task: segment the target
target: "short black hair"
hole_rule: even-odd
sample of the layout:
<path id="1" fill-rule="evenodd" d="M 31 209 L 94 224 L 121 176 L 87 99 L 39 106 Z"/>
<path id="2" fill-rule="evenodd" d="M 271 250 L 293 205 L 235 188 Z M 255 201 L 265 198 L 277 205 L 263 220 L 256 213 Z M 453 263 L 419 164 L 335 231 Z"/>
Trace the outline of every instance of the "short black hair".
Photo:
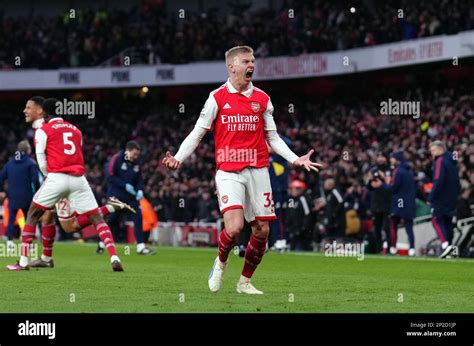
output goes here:
<path id="1" fill-rule="evenodd" d="M 128 141 L 126 144 L 125 149 L 127 150 L 131 150 L 136 149 L 140 151 L 141 150 L 140 146 L 137 142 L 132 140 L 133 141 Z"/>
<path id="2" fill-rule="evenodd" d="M 45 115 L 49 116 L 53 116 L 57 115 L 56 113 L 57 103 L 59 103 L 59 100 L 55 98 L 49 98 L 45 100 L 43 104 L 43 110 Z"/>
<path id="3" fill-rule="evenodd" d="M 36 105 L 43 107 L 44 101 L 45 103 L 45 98 L 41 96 L 33 96 L 28 99 L 29 101 L 33 101 Z"/>

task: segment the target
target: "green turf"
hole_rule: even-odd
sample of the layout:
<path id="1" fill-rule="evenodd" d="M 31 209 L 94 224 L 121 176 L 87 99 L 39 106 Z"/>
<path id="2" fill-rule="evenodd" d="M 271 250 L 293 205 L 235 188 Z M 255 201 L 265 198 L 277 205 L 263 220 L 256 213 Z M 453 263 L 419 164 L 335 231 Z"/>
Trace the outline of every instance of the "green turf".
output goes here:
<path id="1" fill-rule="evenodd" d="M 354 258 L 342 258 L 326 257 L 321 254 L 287 254 L 267 253 L 253 280 L 254 285 L 266 293 L 262 296 L 249 296 L 236 293 L 235 286 L 244 261 L 232 253 L 222 290 L 216 294 L 210 293 L 207 286 L 207 276 L 217 251 L 213 249 L 161 248 L 155 256 L 124 255 L 124 246 L 119 246 L 119 252 L 125 269 L 124 273 L 112 273 L 107 255 L 96 255 L 92 244 L 59 243 L 55 245 L 55 269 L 36 269 L 20 272 L 7 272 L 3 267 L 14 262 L 15 258 L 0 257 L 0 312 L 474 312 L 473 289 L 474 285 L 473 262 L 468 260 L 452 260 L 393 258 L 367 256 L 361 262 Z M 70 302 L 72 296 L 76 302 Z"/>

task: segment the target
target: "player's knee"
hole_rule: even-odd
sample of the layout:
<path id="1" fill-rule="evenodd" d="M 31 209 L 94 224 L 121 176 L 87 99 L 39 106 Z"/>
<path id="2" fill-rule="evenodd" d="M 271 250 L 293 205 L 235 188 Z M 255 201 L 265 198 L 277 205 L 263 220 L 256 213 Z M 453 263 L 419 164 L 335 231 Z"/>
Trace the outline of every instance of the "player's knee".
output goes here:
<path id="1" fill-rule="evenodd" d="M 93 225 L 96 225 L 102 222 L 104 222 L 104 219 L 101 213 L 99 212 L 97 212 L 90 215 L 88 215 L 89 220 L 90 220 Z"/>
<path id="2" fill-rule="evenodd" d="M 243 228 L 243 222 L 236 221 L 234 222 L 229 223 L 229 225 L 226 224 L 225 228 L 227 233 L 228 234 L 232 237 L 235 238 L 239 237 L 240 234 Z"/>
<path id="3" fill-rule="evenodd" d="M 44 212 L 45 211 L 32 204 L 30 207 L 30 208 L 27 215 L 27 224 L 36 224 L 40 219 Z"/>
<path id="4" fill-rule="evenodd" d="M 262 221 L 256 220 L 256 222 L 252 225 L 252 229 L 255 236 L 259 238 L 268 238 L 270 228 L 269 226 L 269 222 L 267 221 Z"/>
<path id="5" fill-rule="evenodd" d="M 79 224 L 78 224 L 76 220 L 71 221 L 69 220 L 65 221 L 60 221 L 62 229 L 67 233 L 73 233 L 80 230 L 81 228 Z"/>
<path id="6" fill-rule="evenodd" d="M 47 211 L 42 215 L 41 220 L 42 224 L 44 225 L 48 225 L 52 223 L 53 223 L 53 216 L 52 212 L 48 211 Z"/>

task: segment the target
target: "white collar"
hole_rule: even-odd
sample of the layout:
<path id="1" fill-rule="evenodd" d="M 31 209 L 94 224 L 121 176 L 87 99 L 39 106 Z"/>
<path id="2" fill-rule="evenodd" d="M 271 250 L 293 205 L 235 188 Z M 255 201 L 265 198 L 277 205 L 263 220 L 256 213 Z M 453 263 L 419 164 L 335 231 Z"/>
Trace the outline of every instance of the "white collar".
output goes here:
<path id="1" fill-rule="evenodd" d="M 249 98 L 252 95 L 253 91 L 253 86 L 252 82 L 250 82 L 248 87 L 245 91 L 241 92 L 241 94 Z M 229 92 L 232 93 L 239 93 L 239 92 L 231 83 L 229 78 L 226 83 L 226 86 Z"/>
<path id="2" fill-rule="evenodd" d="M 64 120 L 60 117 L 53 117 L 55 118 L 51 118 L 48 122 L 57 121 L 62 121 Z"/>
<path id="3" fill-rule="evenodd" d="M 41 118 L 36 120 L 32 123 L 32 127 L 33 129 L 37 129 L 41 128 L 44 123 L 44 118 Z"/>

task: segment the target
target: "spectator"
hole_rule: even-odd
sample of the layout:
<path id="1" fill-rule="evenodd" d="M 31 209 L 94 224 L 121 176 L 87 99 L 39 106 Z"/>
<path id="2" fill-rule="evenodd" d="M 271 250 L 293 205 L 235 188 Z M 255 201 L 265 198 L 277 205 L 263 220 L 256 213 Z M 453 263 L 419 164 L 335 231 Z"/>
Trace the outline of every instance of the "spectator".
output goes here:
<path id="1" fill-rule="evenodd" d="M 308 198 L 304 195 L 307 187 L 305 183 L 299 180 L 293 180 L 289 186 L 290 190 L 290 197 L 287 202 L 286 215 L 286 228 L 289 234 L 290 246 L 290 250 L 295 251 L 312 251 L 312 239 L 313 221 Z"/>
<path id="2" fill-rule="evenodd" d="M 219 216 L 219 212 L 217 202 L 215 198 L 211 199 L 211 195 L 208 191 L 204 191 L 202 195 L 202 199 L 198 206 L 198 220 L 201 222 L 214 222 Z"/>
<path id="3" fill-rule="evenodd" d="M 186 10 L 186 17 L 175 21 L 175 14 L 159 6 L 151 9 L 145 5 L 137 11 L 135 7 L 111 8 L 94 13 L 91 9 L 78 10 L 75 19 L 70 18 L 69 12 L 47 18 L 40 16 L 11 18 L 0 14 L 0 39 L 2 46 L 0 53 L 0 68 L 14 68 L 15 57 L 21 57 L 22 68 L 48 68 L 55 69 L 64 67 L 95 66 L 105 63 L 115 65 L 123 64 L 119 54 L 126 50 L 133 54 L 135 63 L 149 64 L 158 62 L 178 64 L 196 61 L 220 59 L 228 47 L 246 43 L 254 46 L 258 57 L 290 55 L 347 49 L 442 34 L 451 34 L 474 28 L 474 20 L 467 14 L 472 13 L 474 6 L 469 0 L 431 2 L 424 0 L 414 3 L 409 0 L 402 0 L 398 2 L 361 2 L 356 14 L 349 13 L 347 3 L 319 1 L 302 5 L 294 4 L 293 11 L 302 14 L 289 19 L 289 6 L 283 6 L 279 11 L 271 7 L 254 10 L 249 6 L 242 6 L 237 12 L 231 11 L 221 14 L 211 10 L 204 14 Z M 399 9 L 404 10 L 404 17 L 398 17 Z"/>
<path id="4" fill-rule="evenodd" d="M 466 187 L 461 190 L 461 196 L 458 203 L 457 210 L 457 219 L 459 220 L 471 217 L 473 216 L 473 213 L 471 209 L 470 201 L 471 189 L 467 187 Z"/>
<path id="5" fill-rule="evenodd" d="M 383 246 L 383 238 L 387 242 L 387 246 L 392 243 L 390 241 L 389 224 L 389 214 L 391 202 L 391 192 L 383 188 L 379 183 L 383 183 L 382 176 L 391 177 L 390 168 L 387 162 L 387 160 L 383 153 L 379 152 L 376 158 L 376 164 L 369 173 L 369 178 L 368 189 L 370 190 L 371 206 L 372 217 L 373 217 L 375 241 L 375 253 L 381 253 Z M 382 237 L 382 229 L 384 233 Z"/>
<path id="6" fill-rule="evenodd" d="M 346 220 L 344 205 L 344 201 L 339 190 L 335 186 L 335 182 L 333 178 L 329 178 L 324 181 L 325 205 L 325 209 L 324 214 L 325 218 L 325 222 L 324 222 L 326 230 L 328 236 L 337 238 L 345 236 L 345 218 Z"/>

